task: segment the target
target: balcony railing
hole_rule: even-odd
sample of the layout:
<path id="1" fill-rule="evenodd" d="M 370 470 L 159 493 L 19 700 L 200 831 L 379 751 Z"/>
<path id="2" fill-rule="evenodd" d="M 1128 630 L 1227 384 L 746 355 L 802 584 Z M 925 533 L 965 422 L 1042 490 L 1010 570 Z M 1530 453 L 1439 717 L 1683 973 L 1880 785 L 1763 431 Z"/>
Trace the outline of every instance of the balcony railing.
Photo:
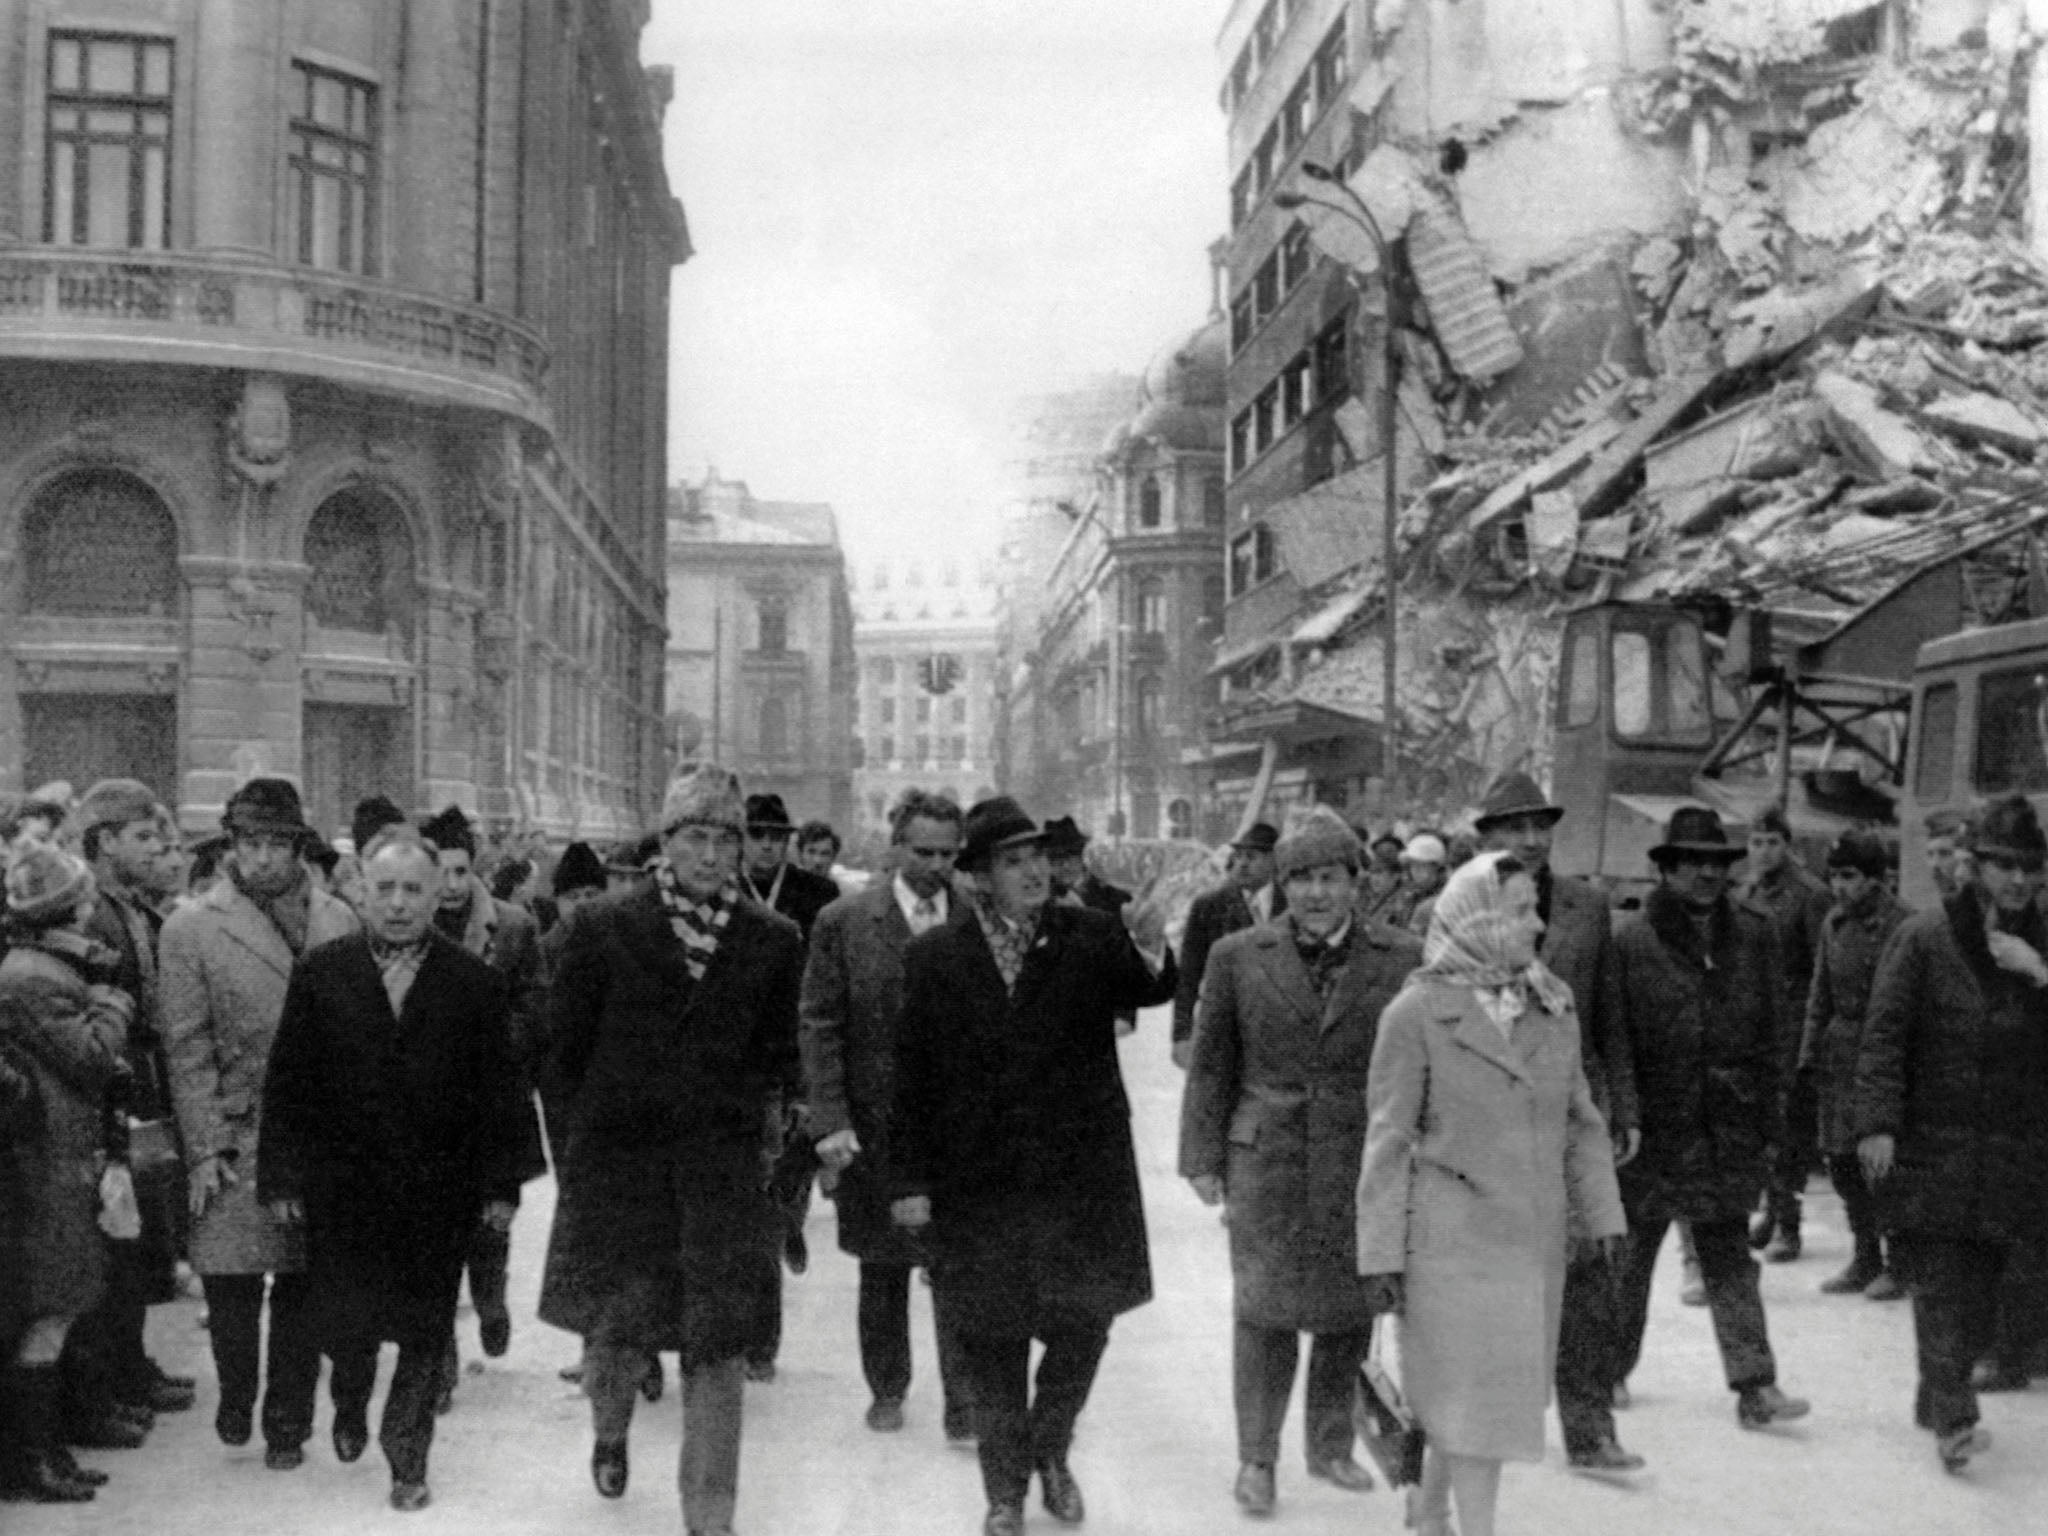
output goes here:
<path id="1" fill-rule="evenodd" d="M 494 392 L 510 386 L 538 409 L 547 381 L 550 353 L 536 333 L 497 312 L 308 270 L 284 269 L 238 259 L 166 255 L 128 261 L 76 251 L 19 250 L 0 255 L 0 355 L 107 357 L 131 341 L 150 358 L 204 363 L 216 359 L 249 367 L 252 344 L 276 354 L 261 365 L 284 371 L 338 373 L 396 367 L 415 379 L 422 371 Z"/>

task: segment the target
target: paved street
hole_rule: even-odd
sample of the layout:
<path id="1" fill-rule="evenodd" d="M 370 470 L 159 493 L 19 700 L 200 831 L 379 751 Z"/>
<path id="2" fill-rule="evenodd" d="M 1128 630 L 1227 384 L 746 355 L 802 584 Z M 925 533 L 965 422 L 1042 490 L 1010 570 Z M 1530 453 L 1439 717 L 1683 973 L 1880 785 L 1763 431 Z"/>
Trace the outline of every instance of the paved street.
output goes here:
<path id="1" fill-rule="evenodd" d="M 1636 1487 L 1620 1490 L 1567 1475 L 1555 1446 L 1545 1466 L 1511 1468 L 1503 1495 L 1503 1532 L 1708 1533 L 1724 1536 L 1878 1536 L 1907 1532 L 2010 1533 L 2032 1528 L 2048 1502 L 2048 1391 L 1987 1400 L 1997 1447 L 1963 1480 L 1942 1474 L 1927 1439 L 1908 1425 L 1912 1349 L 1906 1307 L 1817 1297 L 1814 1285 L 1842 1262 L 1846 1239 L 1831 1195 L 1811 1201 L 1807 1259 L 1766 1273 L 1766 1296 L 1787 1387 L 1815 1398 L 1815 1415 L 1788 1434 L 1745 1435 L 1720 1384 L 1706 1315 L 1677 1305 L 1674 1259 L 1662 1277 L 1648 1351 L 1621 1434 L 1652 1466 Z M 587 1405 L 554 1374 L 576 1351 L 571 1338 L 521 1320 L 509 1356 L 466 1378 L 433 1452 L 434 1507 L 406 1518 L 385 1509 L 386 1472 L 375 1451 L 352 1469 L 334 1463 L 323 1418 L 306 1467 L 290 1475 L 266 1472 L 257 1447 L 229 1452 L 212 1437 L 210 1384 L 196 1412 L 166 1420 L 143 1452 L 90 1457 L 116 1477 L 92 1506 L 0 1508 L 6 1536 L 231 1536 L 354 1531 L 404 1521 L 413 1533 L 676 1532 L 680 1524 L 673 1477 L 679 1413 L 674 1388 L 635 1422 L 633 1488 L 620 1504 L 602 1503 L 589 1485 Z M 1073 1460 L 1089 1501 L 1088 1531 L 1168 1536 L 1241 1527 L 1228 1493 L 1234 1465 L 1228 1398 L 1228 1288 L 1222 1230 L 1171 1173 L 1179 1077 L 1165 1059 L 1166 1012 L 1154 1011 L 1124 1048 L 1148 1190 L 1158 1300 L 1119 1324 Z M 983 1506 L 973 1456 L 945 1448 L 937 1422 L 928 1319 L 918 1319 L 919 1370 L 904 1434 L 878 1437 L 861 1426 L 866 1400 L 853 1353 L 854 1266 L 835 1250 L 830 1207 L 819 1201 L 811 1220 L 812 1272 L 790 1284 L 781 1379 L 749 1390 L 739 1529 L 747 1536 L 891 1536 L 978 1532 Z M 1348 1496 L 1301 1475 L 1298 1400 L 1286 1447 L 1276 1528 L 1301 1533 L 1402 1530 L 1402 1503 L 1384 1492 Z M 209 1376 L 194 1303 L 159 1311 L 154 1348 L 168 1366 Z M 547 1224 L 548 1189 L 536 1185 L 517 1228 L 515 1298 L 531 1314 Z M 465 1355 L 476 1357 L 473 1325 L 465 1319 Z M 1055 1528 L 1033 1504 L 1032 1527 Z"/>

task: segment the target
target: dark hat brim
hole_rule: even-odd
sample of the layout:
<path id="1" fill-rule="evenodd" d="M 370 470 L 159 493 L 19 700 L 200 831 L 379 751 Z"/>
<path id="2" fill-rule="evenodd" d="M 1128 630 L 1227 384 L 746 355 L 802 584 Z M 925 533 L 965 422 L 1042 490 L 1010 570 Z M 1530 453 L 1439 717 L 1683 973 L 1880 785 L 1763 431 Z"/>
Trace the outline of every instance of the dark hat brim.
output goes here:
<path id="1" fill-rule="evenodd" d="M 1724 843 L 1686 842 L 1668 842 L 1653 847 L 1648 855 L 1652 863 L 1659 864 L 1683 858 L 1706 858 L 1732 864 L 1746 857 L 1746 849 Z"/>
<path id="2" fill-rule="evenodd" d="M 1482 833 L 1490 827 L 1504 822 L 1533 816 L 1541 818 L 1544 826 L 1554 826 L 1563 819 L 1566 813 L 1563 807 L 1546 803 L 1536 803 L 1485 812 L 1475 817 L 1473 823 L 1474 830 Z"/>

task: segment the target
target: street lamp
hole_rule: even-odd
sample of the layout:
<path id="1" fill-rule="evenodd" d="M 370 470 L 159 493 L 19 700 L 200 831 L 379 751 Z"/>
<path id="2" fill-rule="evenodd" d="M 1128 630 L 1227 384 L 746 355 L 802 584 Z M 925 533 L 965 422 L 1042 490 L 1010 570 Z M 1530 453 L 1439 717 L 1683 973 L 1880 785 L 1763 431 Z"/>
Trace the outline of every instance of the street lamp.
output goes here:
<path id="1" fill-rule="evenodd" d="M 1384 767 L 1390 798 L 1398 800 L 1401 715 L 1397 694 L 1398 609 L 1396 580 L 1398 471 L 1396 429 L 1401 354 L 1397 335 L 1401 298 L 1393 266 L 1394 251 L 1367 204 L 1351 186 L 1327 166 L 1303 161 L 1299 167 L 1303 175 L 1342 194 L 1344 203 L 1285 189 L 1274 196 L 1274 204 L 1285 211 L 1314 206 L 1346 219 L 1367 234 L 1377 256 L 1380 276 L 1387 295 L 1383 350 L 1383 385 L 1379 402 L 1378 427 L 1383 457 L 1383 523 L 1382 554 L 1384 587 L 1383 688 L 1383 732 L 1386 742 Z M 1356 289 L 1363 289 L 1356 266 L 1346 265 Z M 1362 365 L 1357 371 L 1362 386 Z"/>

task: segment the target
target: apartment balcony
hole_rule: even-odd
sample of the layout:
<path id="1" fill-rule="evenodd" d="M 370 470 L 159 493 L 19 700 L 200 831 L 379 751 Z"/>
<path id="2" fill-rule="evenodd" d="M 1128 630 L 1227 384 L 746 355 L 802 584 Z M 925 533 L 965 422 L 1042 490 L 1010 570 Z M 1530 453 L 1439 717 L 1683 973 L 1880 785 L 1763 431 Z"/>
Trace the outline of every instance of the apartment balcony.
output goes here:
<path id="1" fill-rule="evenodd" d="M 229 258 L 158 252 L 126 260 L 98 252 L 25 248 L 0 253 L 0 360 L 119 363 L 228 368 L 313 377 L 427 404 L 490 410 L 549 427 L 545 390 L 550 356 L 536 332 L 496 312 L 337 275 Z"/>

